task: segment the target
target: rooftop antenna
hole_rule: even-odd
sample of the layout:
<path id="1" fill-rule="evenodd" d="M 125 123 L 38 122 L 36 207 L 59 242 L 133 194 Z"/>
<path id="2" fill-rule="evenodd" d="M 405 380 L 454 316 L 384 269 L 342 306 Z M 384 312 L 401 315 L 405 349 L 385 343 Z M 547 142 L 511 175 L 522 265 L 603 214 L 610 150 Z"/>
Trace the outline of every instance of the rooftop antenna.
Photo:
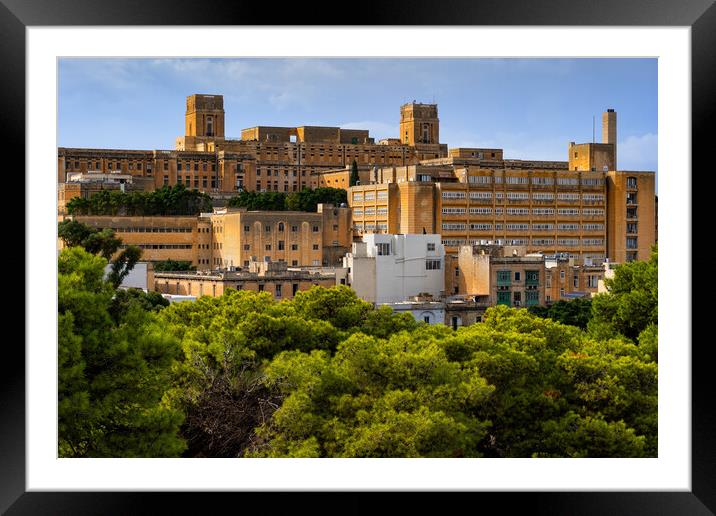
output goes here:
<path id="1" fill-rule="evenodd" d="M 595 115 L 593 115 L 593 138 L 592 142 L 594 145 L 595 141 Z"/>

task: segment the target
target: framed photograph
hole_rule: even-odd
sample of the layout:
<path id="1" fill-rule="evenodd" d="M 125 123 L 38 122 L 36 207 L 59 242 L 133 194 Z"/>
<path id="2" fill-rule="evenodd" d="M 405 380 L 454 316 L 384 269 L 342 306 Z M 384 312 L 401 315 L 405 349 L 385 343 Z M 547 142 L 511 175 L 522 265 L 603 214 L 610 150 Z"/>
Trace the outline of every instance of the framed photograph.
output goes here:
<path id="1" fill-rule="evenodd" d="M 512 509 L 523 503 L 539 514 L 711 514 L 716 508 L 716 457 L 705 339 L 694 339 L 692 273 L 711 263 L 691 249 L 693 207 L 707 205 L 691 171 L 706 167 L 716 84 L 716 10 L 711 1 L 610 2 L 598 6 L 582 1 L 538 6 L 518 1 L 486 6 L 465 1 L 438 9 L 427 2 L 355 6 L 349 26 L 344 18 L 309 26 L 270 6 L 156 1 L 144 4 L 4 0 L 0 7 L 0 58 L 4 71 L 2 100 L 8 147 L 24 149 L 26 268 L 26 349 L 12 349 L 4 368 L 0 428 L 0 508 L 9 514 L 143 512 L 154 500 L 168 510 L 191 511 L 183 497 L 170 500 L 173 491 L 220 492 L 243 496 L 255 491 L 348 491 L 353 512 L 369 510 L 372 491 L 466 491 Z M 627 210 L 645 206 L 643 191 L 658 193 L 661 207 L 649 200 L 656 227 L 649 225 L 647 241 L 662 240 L 658 284 L 658 398 L 633 403 L 658 403 L 658 435 L 638 439 L 630 427 L 649 428 L 652 423 L 596 420 L 572 414 L 554 443 L 505 454 L 499 446 L 476 446 L 446 430 L 434 442 L 449 442 L 450 453 L 421 454 L 414 448 L 373 459 L 382 430 L 364 428 L 349 451 L 319 457 L 309 440 L 291 442 L 292 429 L 275 424 L 259 435 L 283 452 L 271 454 L 254 441 L 246 455 L 224 455 L 197 437 L 195 455 L 178 457 L 171 438 L 124 459 L 106 451 L 84 454 L 58 438 L 58 316 L 58 230 L 70 177 L 82 189 L 90 172 L 109 180 L 120 193 L 186 186 L 222 199 L 226 211 L 196 208 L 208 223 L 192 221 L 192 228 L 112 227 L 129 244 L 107 253 L 122 252 L 151 233 L 172 232 L 141 248 L 152 264 L 147 286 L 173 302 L 235 290 L 252 290 L 238 272 L 268 274 L 277 251 L 297 251 L 296 260 L 278 260 L 298 278 L 301 266 L 313 267 L 305 286 L 338 284 L 338 265 L 347 271 L 341 282 L 375 305 L 388 304 L 425 329 L 439 319 L 451 332 L 476 320 L 441 298 L 446 290 L 458 297 L 468 279 L 442 281 L 464 275 L 462 246 L 501 246 L 505 263 L 534 260 L 537 244 L 567 277 L 522 268 L 497 273 L 483 303 L 521 308 L 596 292 L 614 249 L 600 193 L 581 193 L 623 180 Z M 440 278 L 440 286 L 427 280 L 410 296 L 389 297 L 405 286 L 386 278 L 361 291 L 353 278 L 363 258 L 360 241 L 386 255 L 407 253 L 409 243 L 380 233 L 413 238 L 426 248 L 424 276 Z M 290 216 L 285 219 L 229 222 L 229 208 L 246 209 L 237 199 L 244 191 L 285 195 Z M 495 183 L 514 190 L 504 195 L 504 215 L 534 215 L 523 228 L 510 219 L 467 221 L 479 239 L 460 239 L 462 200 L 459 184 L 468 184 L 471 215 L 497 217 Z M 551 168 L 573 174 L 584 217 L 576 238 L 567 238 L 573 213 L 549 197 L 573 179 L 555 179 Z M 617 262 L 649 261 L 650 246 L 639 248 L 645 224 L 628 214 Z M 334 237 L 331 254 L 297 254 L 313 233 L 344 227 L 341 209 L 347 210 L 353 245 Z M 300 216 L 303 188 L 345 189 L 351 197 L 329 204 L 332 215 L 315 206 Z M 295 169 L 280 167 L 254 147 L 303 143 Z M 195 244 L 207 251 L 187 258 L 195 271 L 157 270 L 166 247 L 174 258 Z M 298 312 L 304 335 L 328 333 L 332 315 Z M 201 240 L 202 231 L 222 232 L 224 222 L 258 234 L 235 245 L 224 238 Z M 306 358 L 273 363 L 278 380 L 316 370 Z M 291 284 L 256 282 L 280 301 L 305 289 L 298 279 Z M 473 173 L 494 165 L 470 166 L 484 159 L 530 169 L 529 174 Z M 563 443 L 574 438 L 613 439 L 597 454 Z M 305 231 L 303 240 L 261 240 L 267 231 Z M 324 143 L 335 140 L 342 153 L 340 166 L 324 161 Z M 202 416 L 219 425 L 227 419 L 225 406 L 209 404 Z M 399 205 L 395 232 L 389 207 L 370 206 L 374 193 Z M 574 258 L 602 274 L 570 277 Z M 602 103 L 605 92 L 626 92 L 617 109 Z M 104 107 L 109 101 L 132 107 L 132 120 Z M 216 153 L 216 164 L 174 154 Z M 490 181 L 490 208 L 479 207 L 488 194 L 470 190 Z M 635 375 L 657 368 L 651 354 Z M 462 431 L 489 432 L 460 418 Z M 545 390 L 546 403 L 560 404 L 558 391 Z M 588 406 L 598 394 L 589 391 L 576 398 Z M 179 95 L 182 104 L 167 108 L 166 97 Z M 538 107 L 541 102 L 560 107 L 553 115 Z M 210 271 L 221 271 L 221 282 L 207 283 Z M 577 248 L 575 256 L 559 252 L 559 245 Z M 529 201 L 516 192 L 529 181 Z M 558 433 L 520 436 L 526 442 Z M 91 225 L 92 212 L 74 218 Z M 200 235 L 188 245 L 182 232 Z M 374 213 L 385 209 L 385 228 Z M 236 247 L 236 257 L 216 251 Z M 545 282 L 543 295 L 529 288 Z M 492 231 L 490 240 L 481 240 L 480 231 Z M 133 278 L 123 273 L 115 285 Z M 173 416 L 162 411 L 162 425 Z M 529 229 L 528 239 L 513 236 Z"/>

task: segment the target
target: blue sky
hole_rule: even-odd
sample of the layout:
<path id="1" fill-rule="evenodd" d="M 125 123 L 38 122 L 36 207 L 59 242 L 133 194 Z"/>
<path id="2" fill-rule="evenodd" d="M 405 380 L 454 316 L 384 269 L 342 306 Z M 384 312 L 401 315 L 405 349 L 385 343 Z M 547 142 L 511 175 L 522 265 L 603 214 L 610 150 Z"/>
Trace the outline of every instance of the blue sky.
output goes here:
<path id="1" fill-rule="evenodd" d="M 184 134 L 185 97 L 193 93 L 224 94 L 227 137 L 240 137 L 241 129 L 258 125 L 292 126 L 319 125 L 369 129 L 374 138 L 398 137 L 399 105 L 413 100 L 438 103 L 441 142 L 451 147 L 466 146 L 504 148 L 506 158 L 523 159 L 567 160 L 568 142 L 592 142 L 592 119 L 596 115 L 596 142 L 601 141 L 601 112 L 612 107 L 618 112 L 618 167 L 623 170 L 657 170 L 657 59 L 318 59 L 304 58 L 270 59 L 63 59 L 59 63 L 59 146 L 126 149 L 173 149 L 175 137 Z"/>

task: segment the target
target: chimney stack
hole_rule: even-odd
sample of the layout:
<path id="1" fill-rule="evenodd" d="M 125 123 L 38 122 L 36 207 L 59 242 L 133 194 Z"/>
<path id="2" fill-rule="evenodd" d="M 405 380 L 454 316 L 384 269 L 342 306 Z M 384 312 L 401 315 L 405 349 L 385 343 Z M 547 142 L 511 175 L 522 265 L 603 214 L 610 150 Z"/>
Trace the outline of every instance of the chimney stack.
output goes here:
<path id="1" fill-rule="evenodd" d="M 617 168 L 617 115 L 614 109 L 609 109 L 602 114 L 602 143 L 606 143 L 613 144 L 614 148 L 614 163 L 615 171 Z"/>

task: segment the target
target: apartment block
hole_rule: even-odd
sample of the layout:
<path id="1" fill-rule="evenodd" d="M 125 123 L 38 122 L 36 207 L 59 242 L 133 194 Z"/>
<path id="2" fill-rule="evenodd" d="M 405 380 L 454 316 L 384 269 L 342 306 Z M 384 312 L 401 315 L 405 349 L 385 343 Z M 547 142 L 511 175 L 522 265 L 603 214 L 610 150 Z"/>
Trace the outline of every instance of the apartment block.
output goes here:
<path id="1" fill-rule="evenodd" d="M 568 162 L 512 160 L 504 159 L 501 149 L 451 149 L 447 157 L 424 160 L 415 165 L 378 167 L 370 172 L 370 183 L 348 188 L 348 199 L 353 211 L 355 237 L 371 233 L 440 233 L 447 254 L 456 254 L 461 246 L 486 244 L 526 246 L 527 252 L 555 256 L 564 254 L 584 263 L 600 263 L 607 258 L 619 261 L 648 258 L 649 249 L 655 242 L 655 173 L 616 171 L 616 113 L 610 109 L 604 116 L 605 143 L 570 144 Z"/>
<path id="2" fill-rule="evenodd" d="M 457 294 L 468 296 L 488 296 L 490 305 L 504 304 L 508 306 L 521 307 L 544 305 L 544 289 L 545 279 L 544 256 L 537 254 L 528 254 L 525 246 L 470 245 L 461 247 L 458 254 L 459 278 L 456 282 Z"/>
<path id="3" fill-rule="evenodd" d="M 608 197 L 608 237 L 607 241 L 608 255 L 611 261 L 620 262 L 627 262 L 635 260 L 648 260 L 651 252 L 651 246 L 656 243 L 657 235 L 656 206 L 654 172 L 614 171 L 607 173 Z"/>
<path id="4" fill-rule="evenodd" d="M 405 235 L 372 234 L 364 236 L 361 242 L 354 242 L 350 253 L 345 256 L 343 263 L 348 272 L 348 286 L 354 289 L 359 297 L 371 303 L 380 304 L 403 302 L 412 297 L 426 294 L 439 299 L 444 293 L 444 251 L 439 235 Z"/>
<path id="5" fill-rule="evenodd" d="M 490 306 L 501 304 L 516 307 L 543 306 L 557 301 L 580 297 L 590 297 L 598 292 L 599 282 L 604 278 L 604 267 L 600 264 L 578 265 L 575 260 L 564 255 L 554 258 L 548 258 L 541 254 L 527 252 L 526 246 L 505 246 L 488 244 L 465 246 L 461 247 L 456 258 L 449 260 L 446 266 L 445 278 L 446 288 L 449 294 L 467 299 L 482 300 Z"/>
<path id="6" fill-rule="evenodd" d="M 544 298 L 546 305 L 557 301 L 578 298 L 591 297 L 599 292 L 599 285 L 605 274 L 605 268 L 601 263 L 583 264 L 575 264 L 573 259 L 557 257 L 559 258 L 545 260 L 545 269 Z"/>

